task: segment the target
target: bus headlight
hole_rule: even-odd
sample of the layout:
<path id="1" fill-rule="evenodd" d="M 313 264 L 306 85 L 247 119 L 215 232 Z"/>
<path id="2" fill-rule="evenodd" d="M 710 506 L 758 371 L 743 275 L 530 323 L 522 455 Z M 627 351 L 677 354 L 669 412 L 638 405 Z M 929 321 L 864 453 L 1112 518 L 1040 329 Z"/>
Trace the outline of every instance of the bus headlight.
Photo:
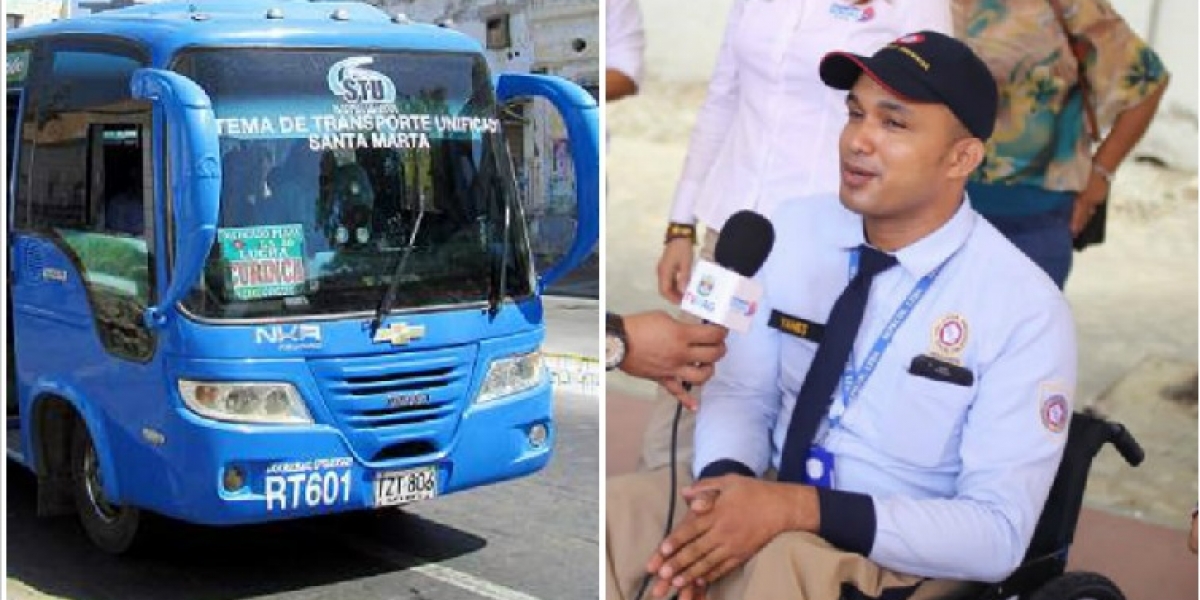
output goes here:
<path id="1" fill-rule="evenodd" d="M 199 415 L 222 421 L 265 424 L 311 424 L 313 420 L 306 406 L 294 386 L 287 383 L 250 382 L 225 383 L 179 380 L 179 391 L 187 407 Z"/>
<path id="2" fill-rule="evenodd" d="M 493 360 L 475 402 L 480 404 L 530 389 L 540 384 L 546 377 L 545 369 L 540 351 L 511 356 Z"/>

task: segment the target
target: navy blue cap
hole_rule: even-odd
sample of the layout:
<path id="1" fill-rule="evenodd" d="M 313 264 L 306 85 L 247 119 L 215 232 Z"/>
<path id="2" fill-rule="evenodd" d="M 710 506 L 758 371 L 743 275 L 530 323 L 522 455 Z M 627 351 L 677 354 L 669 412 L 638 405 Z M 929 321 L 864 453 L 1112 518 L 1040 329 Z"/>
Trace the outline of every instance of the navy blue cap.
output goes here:
<path id="1" fill-rule="evenodd" d="M 897 97 L 917 102 L 933 102 L 945 105 L 975 138 L 986 141 L 993 131 L 997 112 L 998 94 L 995 80 L 984 62 L 961 41 L 937 32 L 923 31 L 903 36 L 867 57 L 845 52 L 832 52 L 823 57 L 819 69 L 821 79 L 830 87 L 842 90 L 850 90 L 863 72 Z"/>

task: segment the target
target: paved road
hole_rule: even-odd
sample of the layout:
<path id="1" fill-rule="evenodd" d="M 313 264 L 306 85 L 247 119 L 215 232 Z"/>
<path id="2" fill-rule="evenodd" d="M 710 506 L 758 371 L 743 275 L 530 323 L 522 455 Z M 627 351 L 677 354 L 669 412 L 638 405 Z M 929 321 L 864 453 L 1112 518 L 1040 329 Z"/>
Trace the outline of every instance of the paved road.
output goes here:
<path id="1" fill-rule="evenodd" d="M 7 485 L 8 599 L 21 600 L 56 597 L 78 600 L 242 599 L 471 600 L 589 599 L 598 597 L 598 405 L 594 397 L 561 393 L 555 397 L 560 430 L 555 456 L 548 468 L 536 476 L 415 505 L 404 510 L 358 514 L 257 527 L 214 529 L 170 524 L 154 555 L 118 559 L 93 550 L 72 518 L 34 519 L 35 480 L 10 461 Z"/>

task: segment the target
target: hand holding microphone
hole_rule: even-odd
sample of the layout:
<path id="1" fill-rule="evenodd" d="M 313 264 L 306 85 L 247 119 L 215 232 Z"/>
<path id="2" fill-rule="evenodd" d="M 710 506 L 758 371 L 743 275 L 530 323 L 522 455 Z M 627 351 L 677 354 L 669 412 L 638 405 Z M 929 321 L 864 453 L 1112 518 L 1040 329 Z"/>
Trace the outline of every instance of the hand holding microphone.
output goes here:
<path id="1" fill-rule="evenodd" d="M 713 325 L 681 322 L 661 310 L 626 315 L 620 319 L 626 346 L 624 356 L 617 366 L 627 374 L 660 382 L 678 398 L 684 393 L 680 381 L 705 382 L 712 374 L 712 364 L 721 358 L 725 353 L 724 339 L 726 332 L 723 328 Z M 695 405 L 686 395 L 679 399 L 686 405 Z M 678 388 L 678 395 L 672 388 Z"/>
<path id="2" fill-rule="evenodd" d="M 751 279 L 761 268 L 772 249 L 775 237 L 773 227 L 764 216 L 749 210 L 743 210 L 732 215 L 726 222 L 715 248 L 714 255 L 715 262 L 700 261 L 693 267 L 691 279 L 682 297 L 681 309 L 701 319 L 707 324 L 717 325 L 727 330 L 744 332 L 749 329 L 762 294 L 761 284 Z M 680 385 L 684 397 L 694 383 L 703 383 L 706 378 L 698 380 L 683 379 Z M 668 390 L 690 408 L 695 408 L 694 400 L 687 402 L 668 385 Z"/>

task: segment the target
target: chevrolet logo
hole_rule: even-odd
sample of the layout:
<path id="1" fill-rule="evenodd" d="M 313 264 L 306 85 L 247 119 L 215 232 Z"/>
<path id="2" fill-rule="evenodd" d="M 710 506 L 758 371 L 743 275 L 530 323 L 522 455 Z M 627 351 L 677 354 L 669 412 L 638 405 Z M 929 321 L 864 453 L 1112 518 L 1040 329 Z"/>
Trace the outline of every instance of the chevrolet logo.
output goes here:
<path id="1" fill-rule="evenodd" d="M 424 337 L 426 329 L 424 325 L 413 326 L 403 323 L 395 323 L 387 327 L 379 329 L 373 339 L 373 342 L 378 343 L 389 342 L 394 346 L 404 345 L 416 339 Z"/>

